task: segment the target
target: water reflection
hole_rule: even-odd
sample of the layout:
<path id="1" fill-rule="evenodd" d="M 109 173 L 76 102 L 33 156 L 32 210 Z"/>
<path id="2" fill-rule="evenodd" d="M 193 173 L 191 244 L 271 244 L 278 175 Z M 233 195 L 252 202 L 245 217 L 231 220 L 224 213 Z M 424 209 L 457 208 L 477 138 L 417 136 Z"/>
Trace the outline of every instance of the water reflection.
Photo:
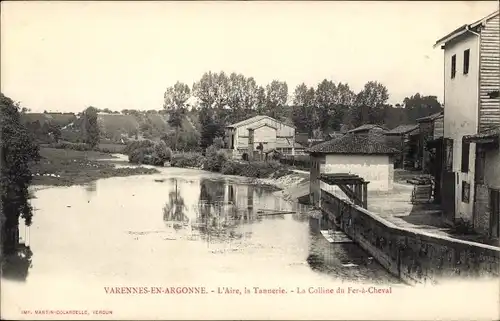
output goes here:
<path id="1" fill-rule="evenodd" d="M 168 227 L 172 227 L 176 230 L 180 230 L 189 223 L 189 219 L 184 212 L 187 210 L 183 197 L 179 194 L 178 185 L 176 180 L 174 180 L 174 184 L 175 188 L 168 193 L 169 200 L 165 204 L 163 208 L 163 219 Z"/>
<path id="2" fill-rule="evenodd" d="M 33 268 L 29 269 L 32 264 L 31 248 L 7 262 L 3 268 L 5 278 L 25 279 L 29 275 L 30 279 L 57 277 L 62 273 L 99 276 L 105 284 L 109 278 L 119 277 L 135 280 L 161 280 L 167 283 L 173 280 L 165 270 L 171 269 L 175 275 L 185 275 L 177 271 L 187 270 L 186 278 L 197 275 L 201 266 L 210 266 L 211 276 L 224 277 L 229 269 L 236 275 L 241 273 L 252 279 L 262 274 L 256 270 L 294 278 L 314 279 L 317 272 L 336 278 L 360 280 L 388 279 L 387 272 L 377 265 L 372 264 L 367 254 L 354 244 L 342 245 L 329 243 L 318 231 L 327 228 L 305 214 L 309 208 L 303 205 L 292 204 L 275 196 L 272 190 L 246 184 L 242 181 L 201 173 L 179 170 L 179 174 L 163 173 L 153 178 L 139 176 L 101 180 L 92 185 L 49 189 L 38 191 L 32 205 L 37 208 L 36 219 L 31 230 L 31 245 L 36 255 Z M 178 255 L 180 249 L 186 259 L 173 263 L 168 258 L 172 255 L 158 256 L 158 252 Z M 54 201 L 59 198 L 71 201 L 71 208 Z M 274 211 L 288 212 L 266 216 Z M 92 201 L 88 204 L 87 195 L 93 195 Z M 142 273 L 147 265 L 148 274 Z M 66 224 L 54 224 L 63 220 Z M 163 180 L 160 185 L 155 179 Z"/>
<path id="3" fill-rule="evenodd" d="M 90 182 L 85 185 L 84 184 L 84 188 L 86 195 L 87 202 L 89 202 L 91 201 L 93 197 L 95 197 L 97 189 L 97 181 L 93 181 L 91 182 Z"/>
<path id="4" fill-rule="evenodd" d="M 2 259 L 1 265 L 2 277 L 9 280 L 18 281 L 26 281 L 28 274 L 29 270 L 32 266 L 32 259 L 33 253 L 30 247 L 23 244 L 19 244 L 17 250 L 15 253 L 7 255 Z"/>

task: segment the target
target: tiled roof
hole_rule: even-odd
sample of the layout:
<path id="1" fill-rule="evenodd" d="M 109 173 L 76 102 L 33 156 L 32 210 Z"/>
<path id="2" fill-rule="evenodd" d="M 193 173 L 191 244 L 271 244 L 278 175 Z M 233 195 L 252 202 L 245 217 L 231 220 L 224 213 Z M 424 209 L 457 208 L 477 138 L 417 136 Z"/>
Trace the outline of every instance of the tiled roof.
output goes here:
<path id="1" fill-rule="evenodd" d="M 500 127 L 497 127 L 484 132 L 473 135 L 468 135 L 463 137 L 463 140 L 467 142 L 477 142 L 483 140 L 492 139 L 496 141 L 500 140 Z"/>
<path id="2" fill-rule="evenodd" d="M 414 124 L 412 125 L 400 125 L 393 129 L 387 132 L 386 131 L 386 135 L 399 135 L 408 133 L 418 128 L 418 125 Z"/>
<path id="3" fill-rule="evenodd" d="M 440 112 L 424 117 L 422 117 L 415 120 L 418 122 L 431 121 L 436 119 L 444 115 L 444 112 Z"/>
<path id="4" fill-rule="evenodd" d="M 374 128 L 379 128 L 385 130 L 387 129 L 379 125 L 373 124 L 365 124 L 363 125 L 362 125 L 347 132 L 349 133 L 353 133 L 357 132 L 370 130 Z"/>
<path id="5" fill-rule="evenodd" d="M 398 152 L 397 150 L 389 147 L 380 141 L 369 136 L 366 137 L 362 135 L 351 134 L 347 134 L 342 137 L 321 143 L 311 147 L 308 151 L 311 153 L 340 154 L 393 154 Z"/>

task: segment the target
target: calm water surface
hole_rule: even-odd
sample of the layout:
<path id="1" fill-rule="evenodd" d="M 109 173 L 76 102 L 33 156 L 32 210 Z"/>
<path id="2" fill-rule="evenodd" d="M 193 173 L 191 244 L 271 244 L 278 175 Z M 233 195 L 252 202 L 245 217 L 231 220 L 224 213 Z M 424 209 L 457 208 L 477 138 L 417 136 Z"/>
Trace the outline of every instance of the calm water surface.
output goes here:
<path id="1" fill-rule="evenodd" d="M 185 305 L 186 298 L 119 298 L 105 293 L 102 287 L 125 286 L 206 286 L 210 290 L 222 286 L 247 286 L 282 287 L 293 291 L 298 285 L 332 287 L 342 282 L 378 283 L 383 285 L 399 283 L 355 244 L 331 244 L 327 242 L 307 216 L 301 206 L 289 203 L 273 195 L 273 191 L 247 184 L 249 179 L 221 175 L 194 170 L 163 168 L 160 174 L 119 178 L 103 179 L 88 185 L 38 190 L 32 202 L 35 212 L 33 224 L 28 230 L 21 226 L 21 235 L 32 251 L 31 261 L 17 267 L 27 272 L 16 280 L 5 274 L 2 280 L 3 303 L 8 301 L 10 311 L 15 316 L 23 309 L 83 308 L 88 309 L 105 308 L 124 313 L 129 310 L 128 301 L 143 305 L 142 312 L 160 313 L 158 309 L 169 309 L 163 305 L 174 302 Z M 271 210 L 293 211 L 293 214 L 261 215 Z M 195 299 L 198 305 L 206 301 Z"/>

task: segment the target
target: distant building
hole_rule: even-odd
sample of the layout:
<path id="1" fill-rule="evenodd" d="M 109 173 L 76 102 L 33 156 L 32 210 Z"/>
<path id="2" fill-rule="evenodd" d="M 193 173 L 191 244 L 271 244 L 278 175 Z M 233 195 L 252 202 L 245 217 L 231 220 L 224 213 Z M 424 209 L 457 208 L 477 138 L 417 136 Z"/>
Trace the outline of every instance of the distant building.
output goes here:
<path id="1" fill-rule="evenodd" d="M 378 125 L 374 124 L 364 124 L 356 128 L 349 130 L 348 133 L 355 134 L 384 134 L 389 130 L 383 126 Z"/>
<path id="2" fill-rule="evenodd" d="M 498 145 L 498 129 L 500 125 L 500 101 L 499 97 L 500 81 L 500 26 L 499 11 L 497 11 L 472 24 L 466 24 L 440 39 L 434 44 L 444 49 L 444 129 L 443 133 L 444 153 L 444 160 L 442 176 L 442 203 L 446 221 L 454 224 L 459 217 L 473 224 L 475 230 L 497 240 L 500 233 L 499 227 L 500 189 L 500 153 Z"/>
<path id="3" fill-rule="evenodd" d="M 434 178 L 435 183 L 434 186 L 434 202 L 441 203 L 441 193 L 442 165 L 443 165 L 442 160 L 444 156 L 443 151 L 443 141 L 444 127 L 443 122 L 445 113 L 441 112 L 420 118 L 416 120 L 419 126 L 419 136 L 422 161 L 422 170 L 427 173 L 431 174 Z"/>
<path id="4" fill-rule="evenodd" d="M 311 157 L 310 184 L 311 202 L 317 206 L 320 198 L 321 183 L 319 179 L 320 174 L 343 173 L 356 174 L 370 182 L 368 186 L 369 190 L 379 190 L 386 191 L 392 189 L 394 173 L 393 156 L 398 151 L 369 136 L 350 134 L 346 134 L 339 138 L 321 143 L 310 148 L 309 151 Z"/>
<path id="5" fill-rule="evenodd" d="M 420 166 L 421 158 L 419 157 L 420 151 L 420 143 L 418 138 L 419 130 L 419 126 L 416 124 L 409 125 L 400 125 L 393 129 L 385 132 L 386 141 L 389 146 L 400 151 L 395 156 L 394 163 L 396 168 L 403 168 L 407 167 L 406 164 L 410 164 L 412 168 L 417 168 Z"/>
<path id="6" fill-rule="evenodd" d="M 243 154 L 249 150 L 248 142 L 249 138 L 249 130 L 253 131 L 253 151 L 257 151 L 260 144 L 263 146 L 263 152 L 274 150 L 287 155 L 295 155 L 295 127 L 284 123 L 273 118 L 266 116 L 259 115 L 228 126 L 226 127 L 225 134 L 226 148 L 230 150 L 234 158 L 241 158 Z"/>

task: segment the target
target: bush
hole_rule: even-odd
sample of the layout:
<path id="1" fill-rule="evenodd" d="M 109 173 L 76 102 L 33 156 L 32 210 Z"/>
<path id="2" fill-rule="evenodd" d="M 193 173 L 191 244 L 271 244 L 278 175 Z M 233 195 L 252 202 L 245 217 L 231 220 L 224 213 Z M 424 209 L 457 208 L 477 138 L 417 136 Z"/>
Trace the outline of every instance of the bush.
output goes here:
<path id="1" fill-rule="evenodd" d="M 68 149 L 80 151 L 86 151 L 93 150 L 93 148 L 89 145 L 85 143 L 76 143 L 64 142 L 60 142 L 58 143 L 54 143 L 49 145 L 49 147 L 59 149 Z"/>
<path id="2" fill-rule="evenodd" d="M 144 164 L 158 166 L 163 166 L 166 161 L 171 161 L 172 153 L 171 149 L 166 146 L 165 142 L 161 141 L 157 143 L 149 140 L 144 140 L 142 141 L 138 141 L 130 142 L 125 148 L 123 152 L 129 156 L 129 163 Z"/>
<path id="3" fill-rule="evenodd" d="M 212 151 L 208 152 L 207 148 L 207 153 L 203 163 L 203 169 L 210 171 L 217 172 L 221 172 L 222 169 L 225 164 L 228 160 L 227 156 L 224 151 L 218 150 L 214 152 Z"/>
<path id="4" fill-rule="evenodd" d="M 278 162 L 273 161 L 263 162 L 265 161 L 245 162 L 239 162 L 230 160 L 225 162 L 221 169 L 221 174 L 244 176 L 258 178 L 267 178 L 271 176 L 271 175 L 279 177 L 289 174 L 290 172 L 286 167 L 282 165 Z"/>
<path id="5" fill-rule="evenodd" d="M 204 158 L 201 154 L 197 153 L 193 153 L 187 152 L 185 153 L 181 153 L 172 155 L 171 160 L 171 166 L 183 168 L 190 167 L 194 167 L 198 168 L 202 166 L 204 162 Z"/>
<path id="6" fill-rule="evenodd" d="M 133 141 L 127 144 L 127 145 L 123 151 L 124 154 L 128 155 L 137 149 L 142 148 L 152 147 L 155 145 L 153 141 L 149 140 L 142 140 L 140 141 Z"/>
<path id="7" fill-rule="evenodd" d="M 172 151 L 171 149 L 167 147 L 166 143 L 163 141 L 158 142 L 160 143 L 155 144 L 154 149 L 156 156 L 164 162 L 166 161 L 170 161 L 172 156 Z"/>

